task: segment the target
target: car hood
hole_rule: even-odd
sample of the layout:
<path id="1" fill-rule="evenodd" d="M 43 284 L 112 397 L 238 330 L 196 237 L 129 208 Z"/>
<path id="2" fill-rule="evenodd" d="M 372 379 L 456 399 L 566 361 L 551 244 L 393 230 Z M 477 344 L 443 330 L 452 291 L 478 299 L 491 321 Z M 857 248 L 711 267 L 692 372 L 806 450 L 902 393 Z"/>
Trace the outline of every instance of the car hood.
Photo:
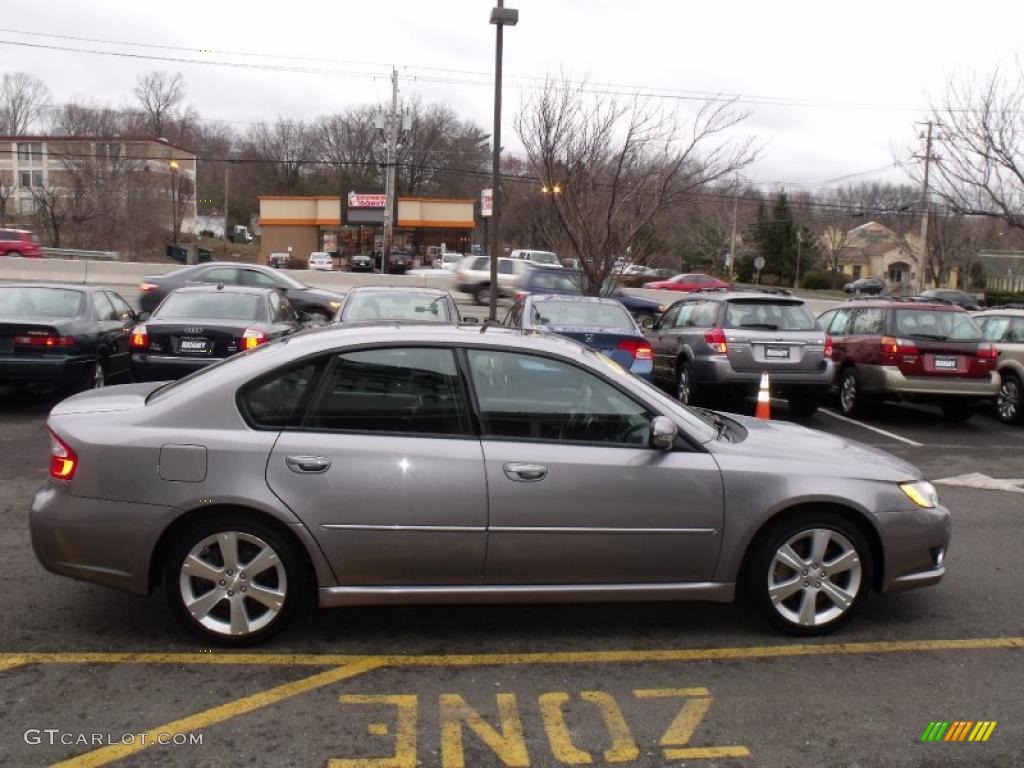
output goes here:
<path id="1" fill-rule="evenodd" d="M 713 442 L 707 445 L 714 451 L 770 459 L 774 462 L 794 463 L 808 467 L 807 471 L 829 476 L 900 482 L 922 478 L 922 473 L 915 466 L 892 454 L 865 444 L 785 421 L 763 420 L 736 414 L 725 414 L 731 419 L 741 424 L 747 431 L 747 438 L 735 443 Z M 809 468 L 815 465 L 822 468 L 820 472 Z"/>
<path id="2" fill-rule="evenodd" d="M 312 299 L 315 298 L 337 301 L 343 300 L 344 294 L 339 293 L 323 289 L 307 287 L 302 289 L 296 289 L 294 293 L 300 293 Z"/>
<path id="3" fill-rule="evenodd" d="M 59 416 L 77 414 L 130 411 L 144 406 L 149 394 L 165 382 L 147 382 L 140 383 L 110 386 L 86 391 L 65 399 L 51 409 L 50 416 Z"/>

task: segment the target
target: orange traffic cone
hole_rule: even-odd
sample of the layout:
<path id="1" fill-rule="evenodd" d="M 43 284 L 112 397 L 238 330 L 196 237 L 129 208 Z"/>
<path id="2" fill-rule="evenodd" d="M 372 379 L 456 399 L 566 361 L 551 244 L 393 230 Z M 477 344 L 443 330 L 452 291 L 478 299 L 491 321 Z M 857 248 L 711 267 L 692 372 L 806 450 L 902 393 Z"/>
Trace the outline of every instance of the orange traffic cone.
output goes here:
<path id="1" fill-rule="evenodd" d="M 769 376 L 765 371 L 762 376 L 757 397 L 757 404 L 755 414 L 755 418 L 769 420 L 771 419 L 770 410 L 770 395 Z"/>

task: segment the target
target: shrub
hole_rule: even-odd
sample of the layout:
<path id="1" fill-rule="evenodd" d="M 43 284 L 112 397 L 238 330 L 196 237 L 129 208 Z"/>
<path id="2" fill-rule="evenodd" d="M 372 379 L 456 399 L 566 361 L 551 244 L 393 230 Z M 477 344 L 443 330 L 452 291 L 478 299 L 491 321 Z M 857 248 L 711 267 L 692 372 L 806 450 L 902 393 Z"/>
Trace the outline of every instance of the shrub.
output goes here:
<path id="1" fill-rule="evenodd" d="M 814 290 L 821 290 L 831 288 L 831 282 L 829 276 L 825 273 L 816 271 L 806 273 L 803 277 L 802 282 L 804 288 Z"/>

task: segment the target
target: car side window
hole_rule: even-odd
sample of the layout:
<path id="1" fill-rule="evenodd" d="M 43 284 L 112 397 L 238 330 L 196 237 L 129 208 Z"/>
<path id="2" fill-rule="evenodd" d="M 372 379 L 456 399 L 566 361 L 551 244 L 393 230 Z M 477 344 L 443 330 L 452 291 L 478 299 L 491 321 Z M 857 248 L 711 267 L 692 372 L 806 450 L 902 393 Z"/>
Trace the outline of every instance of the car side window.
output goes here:
<path id="1" fill-rule="evenodd" d="M 696 304 L 688 301 L 681 304 L 675 318 L 674 327 L 679 328 L 686 327 L 689 323 L 690 316 Z"/>
<path id="2" fill-rule="evenodd" d="M 286 323 L 291 322 L 294 318 L 291 307 L 286 297 L 279 293 L 273 292 L 268 295 L 271 308 L 272 323 Z"/>
<path id="3" fill-rule="evenodd" d="M 1009 329 L 1004 340 L 1008 343 L 1024 343 L 1024 318 L 1020 317 L 1014 317 L 1011 321 Z"/>
<path id="4" fill-rule="evenodd" d="M 116 321 L 121 319 L 115 311 L 112 304 L 104 292 L 97 292 L 93 294 L 93 299 L 96 309 L 99 321 Z"/>
<path id="5" fill-rule="evenodd" d="M 828 331 L 830 325 L 836 313 L 836 310 L 831 310 L 822 314 L 817 320 L 818 326 L 823 330 Z"/>
<path id="6" fill-rule="evenodd" d="M 515 264 L 512 260 L 499 260 L 498 265 L 498 274 L 509 275 L 514 274 Z"/>
<path id="7" fill-rule="evenodd" d="M 504 325 L 512 327 L 519 327 L 521 322 L 523 305 L 518 302 L 511 307 L 504 320 Z"/>
<path id="8" fill-rule="evenodd" d="M 270 288 L 276 288 L 282 285 L 277 280 L 261 271 L 253 269 L 241 269 L 241 284 L 248 286 Z"/>
<path id="9" fill-rule="evenodd" d="M 123 320 L 134 318 L 134 313 L 131 308 L 123 298 L 116 293 L 107 291 L 106 295 L 114 307 L 116 319 Z"/>
<path id="10" fill-rule="evenodd" d="M 257 379 L 241 391 L 238 402 L 243 416 L 250 426 L 266 429 L 281 429 L 298 425 L 312 392 L 317 375 L 326 364 L 328 358 L 320 358 L 274 371 Z"/>
<path id="11" fill-rule="evenodd" d="M 987 341 L 994 342 L 998 342 L 1002 341 L 1010 325 L 1010 316 L 991 316 L 985 318 L 980 322 L 983 338 Z"/>
<path id="12" fill-rule="evenodd" d="M 596 376 L 568 363 L 524 353 L 488 350 L 470 350 L 468 354 L 472 378 L 482 416 L 484 435 L 491 438 L 551 441 L 568 441 L 615 445 L 646 446 L 649 440 L 650 416 L 645 409 L 614 387 Z"/>
<path id="13" fill-rule="evenodd" d="M 201 272 L 195 279 L 196 282 L 215 284 L 236 285 L 240 284 L 240 270 L 235 267 L 214 267 Z"/>
<path id="14" fill-rule="evenodd" d="M 678 314 L 682 306 L 681 304 L 677 304 L 668 308 L 662 315 L 659 321 L 659 328 L 669 328 L 674 327 Z"/>
<path id="15" fill-rule="evenodd" d="M 851 311 L 847 309 L 836 310 L 831 322 L 828 326 L 823 326 L 830 335 L 846 335 L 849 331 L 849 323 Z"/>
<path id="16" fill-rule="evenodd" d="M 884 320 L 885 310 L 881 308 L 867 308 L 858 310 L 852 320 L 851 333 L 855 335 L 875 335 L 884 333 Z"/>
<path id="17" fill-rule="evenodd" d="M 452 350 L 436 348 L 385 348 L 342 353 L 333 359 L 303 424 L 305 428 L 360 432 L 400 433 L 410 435 L 461 436 L 471 434 L 468 407 Z"/>
<path id="18" fill-rule="evenodd" d="M 700 328 L 705 328 L 714 326 L 719 304 L 716 302 L 700 302 L 695 304 L 693 309 L 689 316 L 687 325 Z"/>

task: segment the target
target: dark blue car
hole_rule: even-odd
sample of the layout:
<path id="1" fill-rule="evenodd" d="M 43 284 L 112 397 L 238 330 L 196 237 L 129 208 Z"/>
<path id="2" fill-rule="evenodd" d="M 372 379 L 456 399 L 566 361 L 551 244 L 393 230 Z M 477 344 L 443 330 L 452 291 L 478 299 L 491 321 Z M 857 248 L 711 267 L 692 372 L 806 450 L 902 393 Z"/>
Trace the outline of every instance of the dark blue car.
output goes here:
<path id="1" fill-rule="evenodd" d="M 582 295 L 579 274 L 568 270 L 543 267 L 528 271 L 520 280 L 516 300 L 528 294 Z M 659 302 L 630 294 L 617 286 L 611 286 L 603 295 L 617 300 L 633 315 L 639 319 L 647 317 L 653 319 L 660 315 L 667 307 Z"/>
<path id="2" fill-rule="evenodd" d="M 653 358 L 651 347 L 633 318 L 620 301 L 610 298 L 577 296 L 562 294 L 528 294 L 515 302 L 503 322 L 507 326 L 551 332 L 574 339 L 602 353 L 636 375 L 648 380 L 652 378 Z"/>

